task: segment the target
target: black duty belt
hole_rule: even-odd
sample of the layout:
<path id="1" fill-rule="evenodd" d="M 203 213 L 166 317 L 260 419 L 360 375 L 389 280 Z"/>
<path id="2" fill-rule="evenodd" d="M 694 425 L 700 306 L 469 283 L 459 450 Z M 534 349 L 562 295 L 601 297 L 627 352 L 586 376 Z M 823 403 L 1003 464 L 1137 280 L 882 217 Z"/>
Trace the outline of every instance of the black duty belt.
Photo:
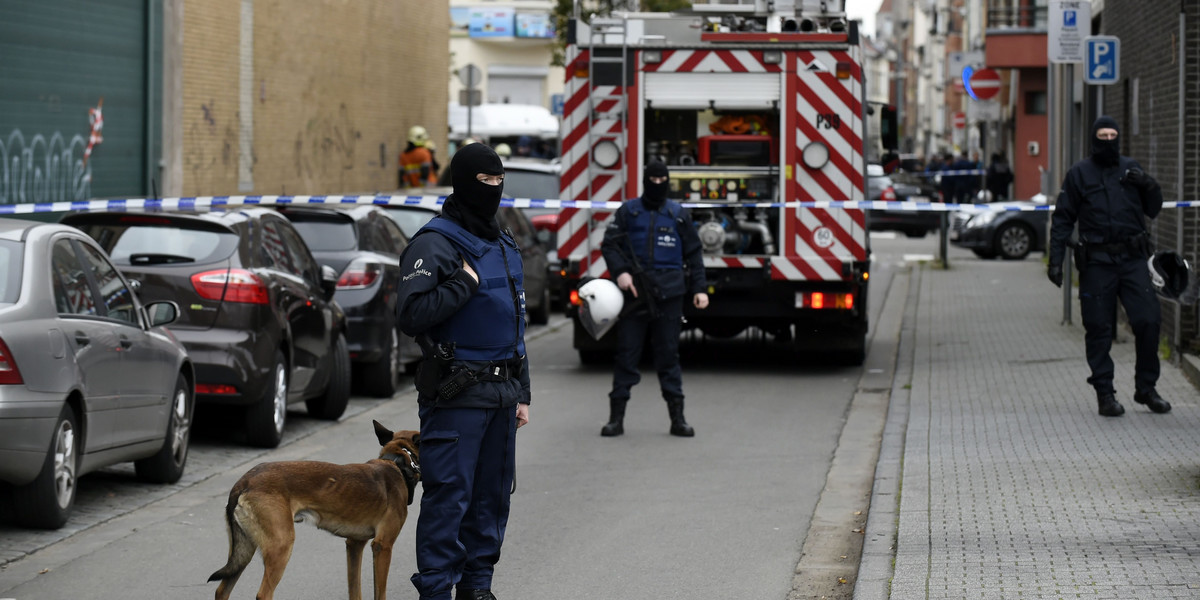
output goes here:
<path id="1" fill-rule="evenodd" d="M 480 369 L 474 371 L 477 380 L 482 381 L 503 382 L 518 377 L 521 371 L 523 364 L 523 359 L 512 359 L 503 361 L 495 361 Z"/>
<path id="2" fill-rule="evenodd" d="M 1084 244 L 1089 252 L 1101 252 L 1109 254 L 1113 254 L 1132 253 L 1132 248 L 1130 244 L 1126 243 L 1089 243 Z"/>

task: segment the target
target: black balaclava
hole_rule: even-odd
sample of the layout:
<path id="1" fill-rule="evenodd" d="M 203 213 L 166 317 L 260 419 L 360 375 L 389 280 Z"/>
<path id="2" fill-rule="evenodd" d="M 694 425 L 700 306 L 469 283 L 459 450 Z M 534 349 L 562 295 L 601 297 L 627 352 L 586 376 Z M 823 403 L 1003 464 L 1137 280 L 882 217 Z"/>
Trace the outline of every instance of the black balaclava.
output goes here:
<path id="1" fill-rule="evenodd" d="M 1101 116 L 1093 123 L 1091 142 L 1092 160 L 1102 167 L 1116 166 L 1119 162 L 1120 152 L 1119 127 L 1114 119 L 1108 116 Z M 1118 131 L 1118 137 L 1111 140 L 1102 140 L 1096 137 L 1097 132 L 1104 128 L 1111 128 Z"/>
<path id="2" fill-rule="evenodd" d="M 503 190 L 503 184 L 496 186 L 489 185 L 476 179 L 479 173 L 490 175 L 504 175 L 502 161 L 492 148 L 483 143 L 472 143 L 461 148 L 452 156 L 450 168 L 452 175 L 453 192 L 444 202 L 442 213 L 478 237 L 493 240 L 498 238 L 500 232 L 496 217 Z"/>
<path id="3" fill-rule="evenodd" d="M 646 166 L 644 170 L 642 202 L 649 210 L 656 210 L 662 206 L 666 199 L 670 186 L 669 180 L 662 183 L 652 183 L 649 177 L 666 177 L 670 174 L 667 167 L 662 161 L 656 160 Z"/>

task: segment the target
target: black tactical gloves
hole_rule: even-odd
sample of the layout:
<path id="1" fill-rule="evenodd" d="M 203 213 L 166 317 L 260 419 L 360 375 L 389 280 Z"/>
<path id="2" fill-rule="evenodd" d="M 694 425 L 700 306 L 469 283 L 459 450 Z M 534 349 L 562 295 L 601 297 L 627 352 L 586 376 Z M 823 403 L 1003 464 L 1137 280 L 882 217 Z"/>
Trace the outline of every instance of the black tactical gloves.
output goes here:
<path id="1" fill-rule="evenodd" d="M 1048 279 L 1058 287 L 1061 287 L 1063 283 L 1063 270 L 1061 265 L 1057 264 L 1050 264 L 1047 269 L 1047 273 Z"/>
<path id="2" fill-rule="evenodd" d="M 1133 168 L 1126 170 L 1123 181 L 1133 186 L 1142 192 L 1150 192 L 1156 190 L 1159 186 L 1158 182 L 1152 177 L 1139 168 Z"/>

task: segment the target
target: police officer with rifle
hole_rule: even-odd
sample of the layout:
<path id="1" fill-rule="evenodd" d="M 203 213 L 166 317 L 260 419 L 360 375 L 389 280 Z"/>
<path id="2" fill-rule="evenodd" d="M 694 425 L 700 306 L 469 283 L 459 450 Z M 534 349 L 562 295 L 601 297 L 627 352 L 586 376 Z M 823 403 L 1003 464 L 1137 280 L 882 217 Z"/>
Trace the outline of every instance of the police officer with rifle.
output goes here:
<path id="1" fill-rule="evenodd" d="M 601 250 L 610 274 L 628 295 L 625 304 L 628 308 L 616 324 L 618 341 L 608 423 L 600 431 L 603 436 L 622 436 L 625 410 L 633 386 L 641 380 L 638 365 L 647 332 L 650 336 L 655 368 L 671 422 L 670 434 L 690 438 L 695 432 L 684 418 L 684 398 L 678 351 L 684 299 L 689 298 L 696 309 L 705 309 L 709 302 L 700 242 L 688 211 L 667 197 L 669 189 L 669 170 L 660 160 L 645 167 L 642 196 L 625 202 L 617 211 L 606 231 Z"/>
<path id="2" fill-rule="evenodd" d="M 1168 413 L 1172 406 L 1157 393 L 1156 386 L 1160 371 L 1158 352 L 1160 325 L 1160 308 L 1147 264 L 1154 250 L 1145 225 L 1146 217 L 1155 218 L 1162 209 L 1163 199 L 1160 186 L 1134 159 L 1120 155 L 1119 125 L 1110 116 L 1100 116 L 1093 125 L 1091 143 L 1092 155 L 1071 167 L 1066 176 L 1052 218 L 1049 255 L 1048 277 L 1057 287 L 1063 284 L 1063 261 L 1075 223 L 1079 224 L 1079 241 L 1073 245 L 1079 268 L 1079 295 L 1087 359 L 1091 372 L 1088 382 L 1096 390 L 1099 415 L 1111 417 L 1121 416 L 1125 409 L 1116 398 L 1113 384 L 1114 366 L 1110 355 L 1118 298 L 1124 307 L 1135 337 L 1136 356 L 1134 401 L 1147 406 L 1154 413 Z"/>
<path id="3" fill-rule="evenodd" d="M 453 193 L 445 201 L 442 212 L 416 233 L 400 259 L 402 274 L 397 307 L 400 329 L 420 341 L 425 355 L 417 374 L 423 494 L 416 532 L 417 573 L 411 578 L 422 599 L 454 600 L 494 600 L 490 585 L 506 531 L 515 466 L 515 431 L 529 421 L 530 386 L 524 340 L 525 312 L 521 252 L 510 234 L 500 230 L 496 218 L 503 187 L 504 171 L 499 157 L 485 144 L 472 144 L 459 149 L 452 159 Z"/>

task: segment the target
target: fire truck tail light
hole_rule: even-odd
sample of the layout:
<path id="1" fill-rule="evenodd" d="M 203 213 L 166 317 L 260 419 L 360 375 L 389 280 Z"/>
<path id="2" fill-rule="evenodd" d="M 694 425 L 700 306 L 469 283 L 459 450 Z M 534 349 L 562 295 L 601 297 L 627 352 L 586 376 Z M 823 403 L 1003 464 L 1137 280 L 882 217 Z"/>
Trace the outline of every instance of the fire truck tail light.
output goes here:
<path id="1" fill-rule="evenodd" d="M 589 77 L 589 71 L 587 66 L 579 66 L 575 68 L 573 74 L 574 78 L 578 78 L 585 79 Z"/>
<path id="2" fill-rule="evenodd" d="M 839 79 L 851 79 L 851 63 L 847 62 L 838 62 L 836 65 L 836 77 Z"/>
<path id="3" fill-rule="evenodd" d="M 850 310 L 854 308 L 854 295 L 849 293 L 805 292 L 796 292 L 795 297 L 795 308 L 803 308 L 819 310 L 826 309 L 831 309 Z"/>
<path id="4" fill-rule="evenodd" d="M 580 307 L 582 303 L 577 290 L 571 290 L 569 297 L 569 301 L 572 306 Z"/>
<path id="5" fill-rule="evenodd" d="M 776 50 L 768 50 L 763 52 L 763 64 L 781 64 L 783 59 L 782 51 Z"/>

